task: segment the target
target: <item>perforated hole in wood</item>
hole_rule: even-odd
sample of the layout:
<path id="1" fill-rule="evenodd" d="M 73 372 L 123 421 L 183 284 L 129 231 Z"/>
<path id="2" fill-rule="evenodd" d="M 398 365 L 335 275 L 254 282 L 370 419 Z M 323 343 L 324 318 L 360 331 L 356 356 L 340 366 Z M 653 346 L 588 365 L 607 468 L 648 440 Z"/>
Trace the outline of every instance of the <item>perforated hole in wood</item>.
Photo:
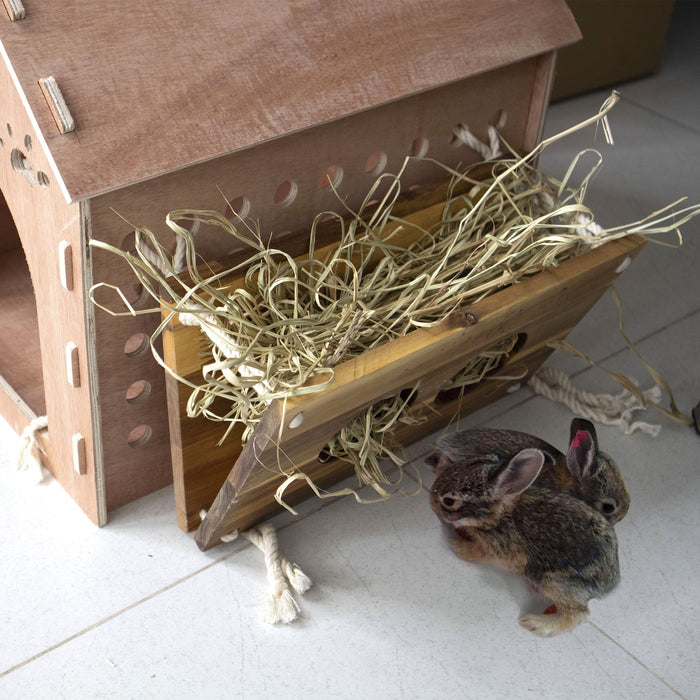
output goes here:
<path id="1" fill-rule="evenodd" d="M 145 353 L 149 347 L 149 337 L 144 333 L 137 333 L 130 336 L 125 343 L 123 351 L 126 356 L 130 358 L 135 358 Z"/>
<path id="2" fill-rule="evenodd" d="M 386 168 L 388 160 L 388 156 L 384 151 L 378 150 L 369 155 L 365 163 L 364 169 L 367 174 L 373 177 L 378 177 Z"/>
<path id="3" fill-rule="evenodd" d="M 133 448 L 139 448 L 145 445 L 152 437 L 152 428 L 146 424 L 142 424 L 135 427 L 129 434 L 127 441 L 128 445 Z"/>
<path id="4" fill-rule="evenodd" d="M 491 376 L 497 372 L 516 354 L 521 350 L 527 340 L 527 333 L 521 333 L 510 338 L 506 338 L 501 342 L 511 349 L 497 350 L 495 345 L 491 350 L 486 351 L 483 356 L 474 358 L 459 372 L 455 375 L 454 380 L 461 374 L 466 373 L 463 385 L 444 389 L 437 394 L 434 401 L 436 405 L 443 405 L 451 402 L 479 386 Z M 473 378 L 468 377 L 473 374 Z"/>
<path id="5" fill-rule="evenodd" d="M 13 133 L 12 127 L 11 127 L 10 123 L 6 123 L 6 127 L 8 135 L 11 137 L 12 137 Z"/>
<path id="6" fill-rule="evenodd" d="M 28 133 L 24 138 L 24 143 L 26 151 L 29 152 L 32 150 L 32 141 L 31 137 Z"/>
<path id="7" fill-rule="evenodd" d="M 138 306 L 146 300 L 149 295 L 142 284 L 139 283 L 135 284 L 126 284 L 119 287 L 120 291 L 131 305 L 135 307 Z M 121 242 L 120 247 L 123 251 L 134 255 L 138 255 L 136 250 L 135 231 L 131 231 Z"/>
<path id="8" fill-rule="evenodd" d="M 507 117 L 507 113 L 502 109 L 497 109 L 494 113 L 488 123 L 498 129 L 501 129 L 505 126 Z"/>
<path id="9" fill-rule="evenodd" d="M 295 201 L 298 191 L 298 186 L 294 181 L 286 180 L 280 184 L 275 191 L 273 199 L 274 203 L 282 207 L 288 207 Z"/>
<path id="10" fill-rule="evenodd" d="M 131 404 L 137 404 L 142 402 L 149 398 L 152 388 L 150 383 L 146 380 L 137 380 L 130 385 L 126 392 L 126 401 Z"/>
<path id="11" fill-rule="evenodd" d="M 406 402 L 406 408 L 411 407 L 414 403 L 417 397 L 417 392 L 415 388 L 408 387 L 400 391 L 399 396 L 402 401 Z"/>
<path id="12" fill-rule="evenodd" d="M 37 171 L 37 181 L 40 186 L 45 188 L 49 186 L 50 182 L 48 176 L 42 171 Z"/>
<path id="13" fill-rule="evenodd" d="M 428 153 L 429 146 L 429 142 L 427 138 L 423 137 L 417 137 L 412 143 L 410 151 L 410 156 L 422 158 Z"/>
<path id="14" fill-rule="evenodd" d="M 342 181 L 344 173 L 342 168 L 337 165 L 329 165 L 324 171 L 320 180 L 320 185 L 323 189 L 331 186 L 336 189 L 338 188 Z"/>
<path id="15" fill-rule="evenodd" d="M 225 215 L 230 220 L 235 220 L 245 218 L 249 215 L 251 207 L 251 202 L 246 196 L 237 196 L 228 202 Z"/>
<path id="16" fill-rule="evenodd" d="M 11 165 L 14 171 L 25 176 L 29 183 L 33 185 L 35 181 L 33 171 L 29 162 L 25 154 L 15 147 L 10 154 Z"/>
<path id="17" fill-rule="evenodd" d="M 459 138 L 458 133 L 465 129 L 464 124 L 460 123 L 453 127 L 452 131 L 449 138 L 449 145 L 455 148 L 459 147 L 463 145 L 463 141 Z"/>

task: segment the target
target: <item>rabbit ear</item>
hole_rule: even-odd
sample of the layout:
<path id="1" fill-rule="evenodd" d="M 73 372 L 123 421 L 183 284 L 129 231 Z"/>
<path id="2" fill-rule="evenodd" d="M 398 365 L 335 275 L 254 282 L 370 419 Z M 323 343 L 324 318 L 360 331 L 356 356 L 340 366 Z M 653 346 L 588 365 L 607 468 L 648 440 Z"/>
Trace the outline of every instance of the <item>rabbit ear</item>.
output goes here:
<path id="1" fill-rule="evenodd" d="M 540 450 L 528 448 L 521 451 L 514 456 L 502 471 L 498 474 L 495 485 L 495 493 L 497 497 L 519 494 L 529 487 L 538 475 L 543 465 L 545 457 Z"/>
<path id="2" fill-rule="evenodd" d="M 594 434 L 584 429 L 579 429 L 572 436 L 569 448 L 566 457 L 567 467 L 574 478 L 581 482 L 587 479 L 591 474 L 591 470 L 594 463 L 597 450 Z"/>
<path id="3" fill-rule="evenodd" d="M 579 431 L 587 431 L 591 436 L 596 449 L 598 449 L 598 441 L 596 431 L 594 424 L 587 420 L 582 418 L 576 417 L 571 421 L 570 430 L 570 444 L 573 442 L 576 435 Z"/>
<path id="4" fill-rule="evenodd" d="M 436 476 L 438 476 L 449 467 L 454 466 L 454 461 L 443 453 L 434 450 L 431 454 L 426 457 L 426 462 L 432 469 Z"/>

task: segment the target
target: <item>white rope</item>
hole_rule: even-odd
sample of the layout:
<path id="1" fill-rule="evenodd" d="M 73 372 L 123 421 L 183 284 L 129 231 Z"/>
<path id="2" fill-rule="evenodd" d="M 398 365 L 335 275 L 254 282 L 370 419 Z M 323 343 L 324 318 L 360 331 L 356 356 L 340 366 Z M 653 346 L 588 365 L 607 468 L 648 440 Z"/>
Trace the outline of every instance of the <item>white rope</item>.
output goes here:
<path id="1" fill-rule="evenodd" d="M 605 238 L 601 235 L 604 231 L 603 227 L 594 221 L 592 219 L 588 214 L 582 213 L 578 213 L 578 221 L 582 226 L 577 230 L 586 240 L 591 249 L 600 246 L 605 242 Z"/>
<path id="2" fill-rule="evenodd" d="M 574 387 L 569 377 L 563 371 L 550 367 L 541 367 L 530 379 L 528 383 L 536 393 L 557 402 L 563 403 L 577 415 L 598 422 L 610 425 L 617 425 L 624 434 L 630 434 L 638 430 L 655 437 L 659 434 L 662 426 L 639 421 L 632 421 L 632 412 L 646 408 L 630 391 L 624 389 L 618 394 L 594 394 Z M 655 384 L 653 387 L 642 392 L 644 399 L 658 402 L 661 397 L 661 388 Z"/>
<path id="3" fill-rule="evenodd" d="M 232 359 L 238 359 L 243 354 L 239 346 L 230 340 L 224 328 L 222 328 L 214 314 L 200 314 L 188 312 L 179 313 L 179 322 L 187 326 L 198 326 L 225 358 Z M 263 380 L 252 387 L 261 396 L 274 392 L 274 388 L 272 382 L 266 379 L 263 371 L 244 364 L 236 366 L 236 370 L 241 377 Z"/>
<path id="4" fill-rule="evenodd" d="M 506 117 L 506 113 L 502 112 L 497 125 L 496 126 L 489 124 L 487 130 L 489 138 L 489 144 L 485 143 L 476 137 L 467 125 L 461 123 L 456 125 L 453 129 L 453 143 L 459 143 L 467 146 L 480 154 L 485 161 L 495 160 L 503 154 L 498 130 L 505 125 Z"/>
<path id="5" fill-rule="evenodd" d="M 44 480 L 46 474 L 41 455 L 45 453 L 38 440 L 38 434 L 48 428 L 47 416 L 38 416 L 32 420 L 22 433 L 20 437 L 20 444 L 17 461 L 17 466 L 19 470 L 32 472 L 35 476 L 38 484 Z"/>
<path id="6" fill-rule="evenodd" d="M 272 624 L 281 623 L 289 623 L 296 619 L 300 611 L 299 605 L 293 596 L 288 584 L 299 594 L 303 594 L 311 585 L 311 581 L 298 566 L 290 562 L 280 555 L 277 536 L 274 527 L 268 523 L 264 523 L 241 534 L 263 552 L 267 571 L 267 577 L 271 589 L 267 604 L 266 620 Z"/>
<path id="7" fill-rule="evenodd" d="M 139 245 L 139 251 L 143 256 L 162 276 L 167 278 L 171 273 L 171 269 L 177 275 L 184 271 L 187 265 L 186 257 L 187 253 L 187 243 L 184 236 L 178 236 L 170 267 L 162 254 L 158 253 L 148 246 L 145 241 L 141 241 Z M 190 230 L 190 235 L 195 235 L 198 231 L 200 227 L 200 221 L 195 219 Z"/>
<path id="8" fill-rule="evenodd" d="M 300 608 L 289 587 L 299 595 L 303 595 L 312 585 L 312 581 L 302 570 L 298 565 L 288 560 L 280 554 L 278 538 L 274 527 L 267 522 L 240 533 L 240 534 L 263 552 L 270 589 L 270 593 L 266 603 L 265 620 L 272 624 L 289 623 L 295 620 L 300 612 Z M 222 541 L 229 542 L 237 538 L 239 533 L 237 531 L 231 534 L 220 537 Z M 200 514 L 203 520 L 207 513 L 203 511 Z"/>

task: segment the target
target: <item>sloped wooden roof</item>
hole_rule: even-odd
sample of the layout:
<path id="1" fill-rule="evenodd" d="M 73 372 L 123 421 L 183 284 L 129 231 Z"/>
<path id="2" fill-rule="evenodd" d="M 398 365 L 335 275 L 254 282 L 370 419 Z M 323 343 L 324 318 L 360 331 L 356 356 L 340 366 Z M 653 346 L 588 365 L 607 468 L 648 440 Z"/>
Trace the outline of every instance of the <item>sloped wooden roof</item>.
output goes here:
<path id="1" fill-rule="evenodd" d="M 0 38 L 4 58 L 50 152 L 67 198 L 75 201 L 215 157 L 559 47 L 579 39 L 579 32 L 564 0 L 323 0 L 237 0 L 202 0 L 197 2 L 78 0 L 25 0 L 26 18 L 12 22 L 0 16 Z M 75 132 L 60 135 L 37 81 L 54 75 L 76 123 Z"/>

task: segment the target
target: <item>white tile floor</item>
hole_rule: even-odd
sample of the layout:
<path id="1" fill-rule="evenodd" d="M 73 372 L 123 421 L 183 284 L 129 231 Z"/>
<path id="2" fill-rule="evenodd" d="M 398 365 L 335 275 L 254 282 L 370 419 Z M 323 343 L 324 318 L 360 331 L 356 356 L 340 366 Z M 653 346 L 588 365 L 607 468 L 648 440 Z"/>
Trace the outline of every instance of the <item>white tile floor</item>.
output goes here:
<path id="1" fill-rule="evenodd" d="M 700 436 L 663 418 L 660 437 L 625 436 L 612 428 L 600 427 L 600 442 L 621 464 L 632 498 L 631 512 L 617 527 L 623 583 L 607 598 L 593 602 L 591 620 L 569 634 L 542 641 L 517 626 L 520 607 L 530 604 L 521 583 L 452 557 L 423 493 L 415 499 L 398 498 L 377 506 L 361 506 L 347 498 L 324 505 L 308 504 L 302 519 L 279 518 L 281 545 L 290 558 L 300 561 L 316 583 L 301 603 L 305 617 L 293 625 L 272 628 L 261 621 L 259 606 L 266 586 L 259 552 L 236 541 L 203 555 L 175 525 L 172 489 L 165 489 L 117 511 L 106 529 L 95 529 L 54 481 L 35 487 L 12 467 L 17 438 L 0 422 L 0 511 L 3 515 L 0 579 L 0 698 L 179 698 L 189 697 L 294 698 L 643 698 L 700 697 L 700 514 Z M 611 117 L 616 147 L 602 147 L 607 161 L 589 196 L 602 222 L 615 225 L 638 218 L 683 194 L 700 202 L 699 13 L 697 3 L 679 3 L 663 70 L 656 76 L 621 86 L 623 100 Z M 647 359 L 668 378 L 686 412 L 700 399 L 700 219 L 685 228 L 685 245 L 680 251 L 649 245 L 620 281 L 630 333 Z M 463 426 L 480 424 L 532 431 L 560 445 L 567 438 L 569 411 L 523 390 L 463 421 Z M 605 298 L 574 332 L 572 342 L 608 366 L 648 382 L 646 375 L 619 337 L 613 304 Z M 552 106 L 548 134 L 595 112 L 605 95 L 599 92 Z M 603 375 L 557 355 L 550 362 L 576 373 L 576 382 L 592 390 L 616 390 Z M 555 175 L 578 148 L 591 144 L 592 132 L 555 147 L 541 163 Z M 413 451 L 419 463 L 430 441 Z"/>

